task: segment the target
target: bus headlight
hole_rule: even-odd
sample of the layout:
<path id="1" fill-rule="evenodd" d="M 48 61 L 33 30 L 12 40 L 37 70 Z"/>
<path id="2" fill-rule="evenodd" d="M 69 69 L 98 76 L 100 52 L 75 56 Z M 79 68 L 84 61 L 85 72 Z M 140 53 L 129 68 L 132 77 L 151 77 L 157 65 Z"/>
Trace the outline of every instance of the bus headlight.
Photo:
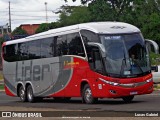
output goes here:
<path id="1" fill-rule="evenodd" d="M 148 83 L 153 81 L 153 78 L 151 78 L 145 81 Z"/>
<path id="2" fill-rule="evenodd" d="M 108 81 L 101 78 L 98 79 L 104 82 L 104 83 L 109 84 L 114 86 L 118 86 L 119 84 L 119 83 Z"/>

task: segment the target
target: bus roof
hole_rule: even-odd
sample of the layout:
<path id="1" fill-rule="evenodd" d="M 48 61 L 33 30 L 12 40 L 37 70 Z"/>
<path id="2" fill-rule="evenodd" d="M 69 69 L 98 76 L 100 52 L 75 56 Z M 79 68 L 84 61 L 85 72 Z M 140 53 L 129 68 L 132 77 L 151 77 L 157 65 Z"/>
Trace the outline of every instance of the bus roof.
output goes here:
<path id="1" fill-rule="evenodd" d="M 44 32 L 37 34 L 24 38 L 11 41 L 6 42 L 6 45 L 11 44 L 23 42 L 28 41 L 50 37 L 66 34 L 75 32 L 79 32 L 81 30 L 88 30 L 92 31 L 96 33 L 103 34 L 120 34 L 131 33 L 140 32 L 140 30 L 136 27 L 130 24 L 121 22 L 92 22 L 90 23 L 85 23 L 69 26 L 58 28 L 46 31 L 47 32 Z"/>

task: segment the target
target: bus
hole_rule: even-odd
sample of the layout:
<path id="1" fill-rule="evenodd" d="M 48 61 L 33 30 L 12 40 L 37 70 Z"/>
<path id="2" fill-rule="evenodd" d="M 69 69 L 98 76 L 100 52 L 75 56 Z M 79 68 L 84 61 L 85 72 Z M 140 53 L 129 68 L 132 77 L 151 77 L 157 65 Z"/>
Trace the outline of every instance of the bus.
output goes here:
<path id="1" fill-rule="evenodd" d="M 81 97 L 83 103 L 91 104 L 97 102 L 98 98 L 121 98 L 125 102 L 131 102 L 135 95 L 149 94 L 153 92 L 153 82 L 149 57 L 144 38 L 138 28 L 127 23 L 117 22 L 93 22 L 89 23 L 85 23 L 64 27 L 51 30 L 23 38 L 3 43 L 2 48 L 2 60 L 5 89 L 6 95 L 20 97 L 20 100 L 24 102 L 34 102 L 43 98 L 50 97 L 56 100 L 69 100 L 73 97 Z"/>

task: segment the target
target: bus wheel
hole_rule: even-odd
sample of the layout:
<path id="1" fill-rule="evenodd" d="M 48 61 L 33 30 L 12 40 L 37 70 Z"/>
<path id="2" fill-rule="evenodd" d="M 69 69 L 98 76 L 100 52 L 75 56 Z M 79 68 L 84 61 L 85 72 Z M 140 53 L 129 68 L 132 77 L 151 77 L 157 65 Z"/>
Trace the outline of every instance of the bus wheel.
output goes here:
<path id="1" fill-rule="evenodd" d="M 30 84 L 27 88 L 27 97 L 28 101 L 32 103 L 35 102 L 35 98 L 33 94 L 33 90 Z"/>
<path id="2" fill-rule="evenodd" d="M 19 91 L 19 95 L 20 99 L 22 102 L 26 102 L 27 100 L 26 94 L 25 90 L 23 86 L 20 86 Z"/>
<path id="3" fill-rule="evenodd" d="M 122 97 L 123 101 L 127 103 L 129 103 L 133 100 L 134 96 L 124 96 L 126 97 Z"/>
<path id="4" fill-rule="evenodd" d="M 82 94 L 82 98 L 85 103 L 90 104 L 94 103 L 98 101 L 98 98 L 94 98 L 92 95 L 92 92 L 89 85 L 87 84 L 86 84 L 83 89 Z"/>

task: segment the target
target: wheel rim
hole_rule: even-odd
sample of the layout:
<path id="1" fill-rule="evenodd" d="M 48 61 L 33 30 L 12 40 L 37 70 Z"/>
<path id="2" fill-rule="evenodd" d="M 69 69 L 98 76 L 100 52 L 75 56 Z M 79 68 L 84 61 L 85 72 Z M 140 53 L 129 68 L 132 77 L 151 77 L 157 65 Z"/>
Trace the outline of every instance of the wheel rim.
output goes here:
<path id="1" fill-rule="evenodd" d="M 85 97 L 88 102 L 91 101 L 92 97 L 91 89 L 89 88 L 87 88 L 85 92 Z"/>
<path id="2" fill-rule="evenodd" d="M 31 100 L 32 100 L 33 95 L 32 94 L 32 90 L 30 88 L 28 91 L 28 99 Z"/>
<path id="3" fill-rule="evenodd" d="M 23 88 L 21 88 L 20 91 L 20 97 L 23 101 L 24 100 L 25 92 Z"/>

